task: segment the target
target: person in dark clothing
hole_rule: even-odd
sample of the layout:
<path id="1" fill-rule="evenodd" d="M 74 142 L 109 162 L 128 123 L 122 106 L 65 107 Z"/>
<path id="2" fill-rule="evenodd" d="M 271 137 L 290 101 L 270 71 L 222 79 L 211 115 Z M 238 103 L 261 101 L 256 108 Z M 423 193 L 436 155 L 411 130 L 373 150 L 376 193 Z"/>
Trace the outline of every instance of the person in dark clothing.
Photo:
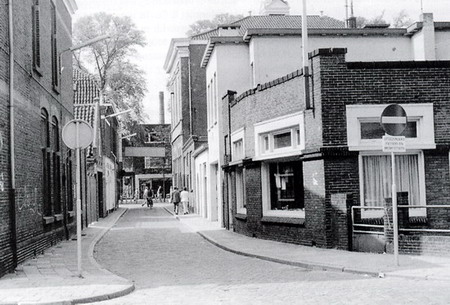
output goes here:
<path id="1" fill-rule="evenodd" d="M 179 192 L 177 187 L 175 187 L 173 193 L 172 191 L 171 200 L 172 204 L 173 202 L 174 208 L 174 213 L 178 215 L 179 205 L 179 204 L 181 200 L 180 196 L 180 192 Z"/>

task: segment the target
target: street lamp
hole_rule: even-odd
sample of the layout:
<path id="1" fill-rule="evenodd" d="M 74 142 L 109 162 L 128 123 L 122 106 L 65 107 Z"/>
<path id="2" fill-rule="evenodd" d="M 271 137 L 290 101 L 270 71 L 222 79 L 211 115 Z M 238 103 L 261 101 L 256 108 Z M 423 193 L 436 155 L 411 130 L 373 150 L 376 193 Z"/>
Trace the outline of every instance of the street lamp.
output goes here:
<path id="1" fill-rule="evenodd" d="M 59 63 L 63 62 L 62 61 L 62 55 L 67 52 L 72 52 L 91 45 L 100 41 L 102 41 L 112 37 L 109 35 L 102 35 L 88 40 L 87 41 L 77 45 L 71 47 L 64 50 L 59 53 Z M 61 67 L 60 72 L 61 74 L 64 68 L 64 67 Z"/>
<path id="2" fill-rule="evenodd" d="M 78 276 L 82 278 L 82 262 L 81 255 L 82 251 L 81 238 L 81 179 L 80 172 L 81 168 L 80 155 L 80 148 L 86 148 L 79 145 L 80 138 L 79 131 L 79 124 L 84 121 L 77 120 L 73 120 L 68 123 L 63 130 L 63 135 L 65 130 L 69 123 L 74 123 L 68 126 L 75 125 L 76 140 L 76 144 L 68 146 L 70 148 L 76 150 L 76 159 L 77 165 L 76 180 L 77 190 L 76 194 L 77 198 L 77 208 L 76 206 L 77 214 L 77 222 L 76 226 L 77 230 L 77 262 Z M 103 35 L 87 41 L 81 44 L 71 47 L 60 52 L 58 57 L 60 66 L 62 61 L 62 55 L 67 52 L 72 52 L 90 45 L 110 37 L 107 35 Z M 92 129 L 88 123 L 84 123 L 90 131 L 92 134 Z M 61 76 L 63 69 L 59 69 L 59 76 L 61 79 Z M 69 128 L 66 130 L 70 130 L 70 126 Z M 68 138 L 70 139 L 70 135 Z"/>

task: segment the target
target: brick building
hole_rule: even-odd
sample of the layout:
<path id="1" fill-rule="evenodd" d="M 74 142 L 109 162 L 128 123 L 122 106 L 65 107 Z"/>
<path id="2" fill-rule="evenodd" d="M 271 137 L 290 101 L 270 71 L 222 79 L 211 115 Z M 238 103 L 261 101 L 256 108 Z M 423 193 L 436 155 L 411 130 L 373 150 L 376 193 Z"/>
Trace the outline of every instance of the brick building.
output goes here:
<path id="1" fill-rule="evenodd" d="M 73 118 L 73 102 L 71 57 L 59 54 L 72 46 L 71 33 L 72 26 L 71 17 L 77 8 L 74 0 L 55 1 L 47 0 L 25 0 L 23 1 L 3 1 L 0 15 L 0 93 L 0 275 L 12 270 L 19 263 L 41 252 L 61 239 L 67 238 L 74 228 L 75 220 L 72 192 L 72 156 L 61 140 L 61 128 Z M 59 67 L 64 67 L 62 73 Z"/>
<path id="2" fill-rule="evenodd" d="M 177 39 L 172 39 L 166 58 L 164 68 L 169 75 L 169 79 L 167 89 L 169 91 L 172 114 L 171 120 L 172 128 L 171 134 L 172 144 L 173 180 L 174 185 L 180 188 L 185 187 L 190 190 L 197 189 L 195 185 L 196 181 L 194 164 L 195 160 L 194 156 L 197 149 L 207 143 L 207 137 L 206 122 L 207 118 L 205 69 L 200 66 L 200 64 L 207 42 L 208 33 L 187 38 Z M 196 212 L 199 211 L 198 205 L 195 205 Z M 199 198 L 196 202 L 202 199 Z"/>
<path id="3" fill-rule="evenodd" d="M 82 198 L 83 224 L 87 226 L 91 223 L 98 220 L 98 217 L 105 217 L 111 210 L 115 209 L 119 198 L 120 180 L 119 174 L 120 162 L 118 159 L 120 150 L 119 131 L 120 122 L 118 121 L 116 107 L 110 103 L 105 103 L 97 82 L 94 76 L 93 76 L 74 67 L 73 81 L 74 97 L 74 115 L 76 119 L 81 119 L 89 123 L 93 129 L 94 137 L 93 142 L 87 149 L 82 151 L 83 155 L 81 159 Z"/>
<path id="4" fill-rule="evenodd" d="M 304 95 L 303 71 L 299 70 L 240 94 L 229 91 L 222 104 L 223 121 L 232 123 L 225 125 L 222 139 L 226 141 L 225 187 L 224 212 L 226 226 L 240 233 L 255 237 L 329 248 L 363 251 L 392 251 L 391 179 L 389 155 L 382 152 L 381 138 L 384 133 L 379 123 L 381 113 L 386 106 L 393 103 L 401 104 L 409 117 L 405 133 L 407 152 L 396 155 L 397 185 L 399 196 L 400 251 L 406 253 L 448 253 L 449 231 L 448 209 L 438 206 L 448 204 L 450 183 L 449 160 L 450 65 L 450 61 L 413 61 L 351 62 L 345 60 L 347 49 L 318 49 L 310 54 L 311 72 L 311 108 L 307 110 Z"/>
<path id="5" fill-rule="evenodd" d="M 208 42 L 201 64 L 206 70 L 207 100 L 208 162 L 206 170 L 208 181 L 207 189 L 208 219 L 222 223 L 227 216 L 222 214 L 223 200 L 222 185 L 224 181 L 221 170 L 225 148 L 221 136 L 224 123 L 219 112 L 221 98 L 231 89 L 239 95 L 250 89 L 284 76 L 302 66 L 301 16 L 289 15 L 288 5 L 283 0 L 263 1 L 263 16 L 249 16 L 228 25 L 222 25 L 209 34 Z M 307 16 L 309 52 L 319 48 L 348 48 L 347 60 L 352 61 L 446 60 L 450 59 L 446 42 L 450 37 L 450 29 L 447 22 L 434 22 L 432 14 L 423 14 L 420 21 L 413 24 L 406 28 L 390 28 L 386 25 L 369 26 L 364 28 L 346 27 L 344 22 L 325 16 Z"/>
<path id="6" fill-rule="evenodd" d="M 170 134 L 171 134 L 171 124 L 143 124 L 138 126 L 136 136 L 122 140 L 123 153 L 122 198 L 127 199 L 134 198 L 136 190 L 138 190 L 138 198 L 141 198 L 146 185 L 152 190 L 155 196 L 158 190 L 163 198 L 169 196 L 172 183 L 172 175 L 171 156 L 172 150 Z"/>

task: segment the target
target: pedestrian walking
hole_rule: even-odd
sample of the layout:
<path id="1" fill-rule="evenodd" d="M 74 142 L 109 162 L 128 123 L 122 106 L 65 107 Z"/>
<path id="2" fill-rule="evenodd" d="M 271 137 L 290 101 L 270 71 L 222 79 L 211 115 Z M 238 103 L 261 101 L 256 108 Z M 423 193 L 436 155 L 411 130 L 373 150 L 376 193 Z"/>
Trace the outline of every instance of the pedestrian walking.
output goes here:
<path id="1" fill-rule="evenodd" d="M 189 212 L 188 208 L 189 204 L 189 192 L 188 192 L 186 187 L 184 187 L 180 194 L 182 206 L 183 206 L 183 211 L 184 215 L 188 214 Z"/>
<path id="2" fill-rule="evenodd" d="M 157 190 L 156 197 L 158 200 L 159 201 L 161 202 L 161 188 L 163 187 L 159 186 Z"/>
<path id="3" fill-rule="evenodd" d="M 179 204 L 181 200 L 180 196 L 180 192 L 179 192 L 177 187 L 174 187 L 174 189 L 171 195 L 171 202 L 173 203 L 174 207 L 174 212 L 177 216 L 178 214 L 179 208 Z"/>
<path id="4" fill-rule="evenodd" d="M 143 196 L 144 202 L 142 205 L 143 207 L 146 203 L 148 208 L 149 206 L 151 210 L 153 206 L 153 202 L 152 198 L 153 194 L 152 190 L 147 187 L 146 186 L 144 192 Z"/>

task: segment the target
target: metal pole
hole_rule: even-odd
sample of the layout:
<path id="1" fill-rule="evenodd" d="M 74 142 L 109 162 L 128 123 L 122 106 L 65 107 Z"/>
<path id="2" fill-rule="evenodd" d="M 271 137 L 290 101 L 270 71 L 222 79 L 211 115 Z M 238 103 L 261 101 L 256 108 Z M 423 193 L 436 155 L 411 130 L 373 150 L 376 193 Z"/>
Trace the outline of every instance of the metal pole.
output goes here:
<path id="1" fill-rule="evenodd" d="M 306 0 L 302 0 L 302 57 L 303 67 L 304 89 L 304 93 L 305 109 L 311 109 L 310 97 L 309 92 L 309 78 L 308 55 L 308 51 L 307 16 L 307 7 Z"/>
<path id="2" fill-rule="evenodd" d="M 77 259 L 78 273 L 79 277 L 82 277 L 81 253 L 81 172 L 80 174 L 81 166 L 80 157 L 79 134 L 79 121 L 76 124 L 76 160 L 77 164 L 76 177 L 76 186 L 77 184 L 76 193 L 77 199 L 76 203 L 77 215 Z"/>
<path id="3" fill-rule="evenodd" d="M 396 169 L 395 162 L 395 156 L 394 152 L 391 152 L 392 174 L 392 202 L 393 220 L 394 242 L 394 256 L 395 262 L 398 267 L 399 263 L 398 244 L 398 220 L 397 201 L 396 180 L 395 167 Z"/>

